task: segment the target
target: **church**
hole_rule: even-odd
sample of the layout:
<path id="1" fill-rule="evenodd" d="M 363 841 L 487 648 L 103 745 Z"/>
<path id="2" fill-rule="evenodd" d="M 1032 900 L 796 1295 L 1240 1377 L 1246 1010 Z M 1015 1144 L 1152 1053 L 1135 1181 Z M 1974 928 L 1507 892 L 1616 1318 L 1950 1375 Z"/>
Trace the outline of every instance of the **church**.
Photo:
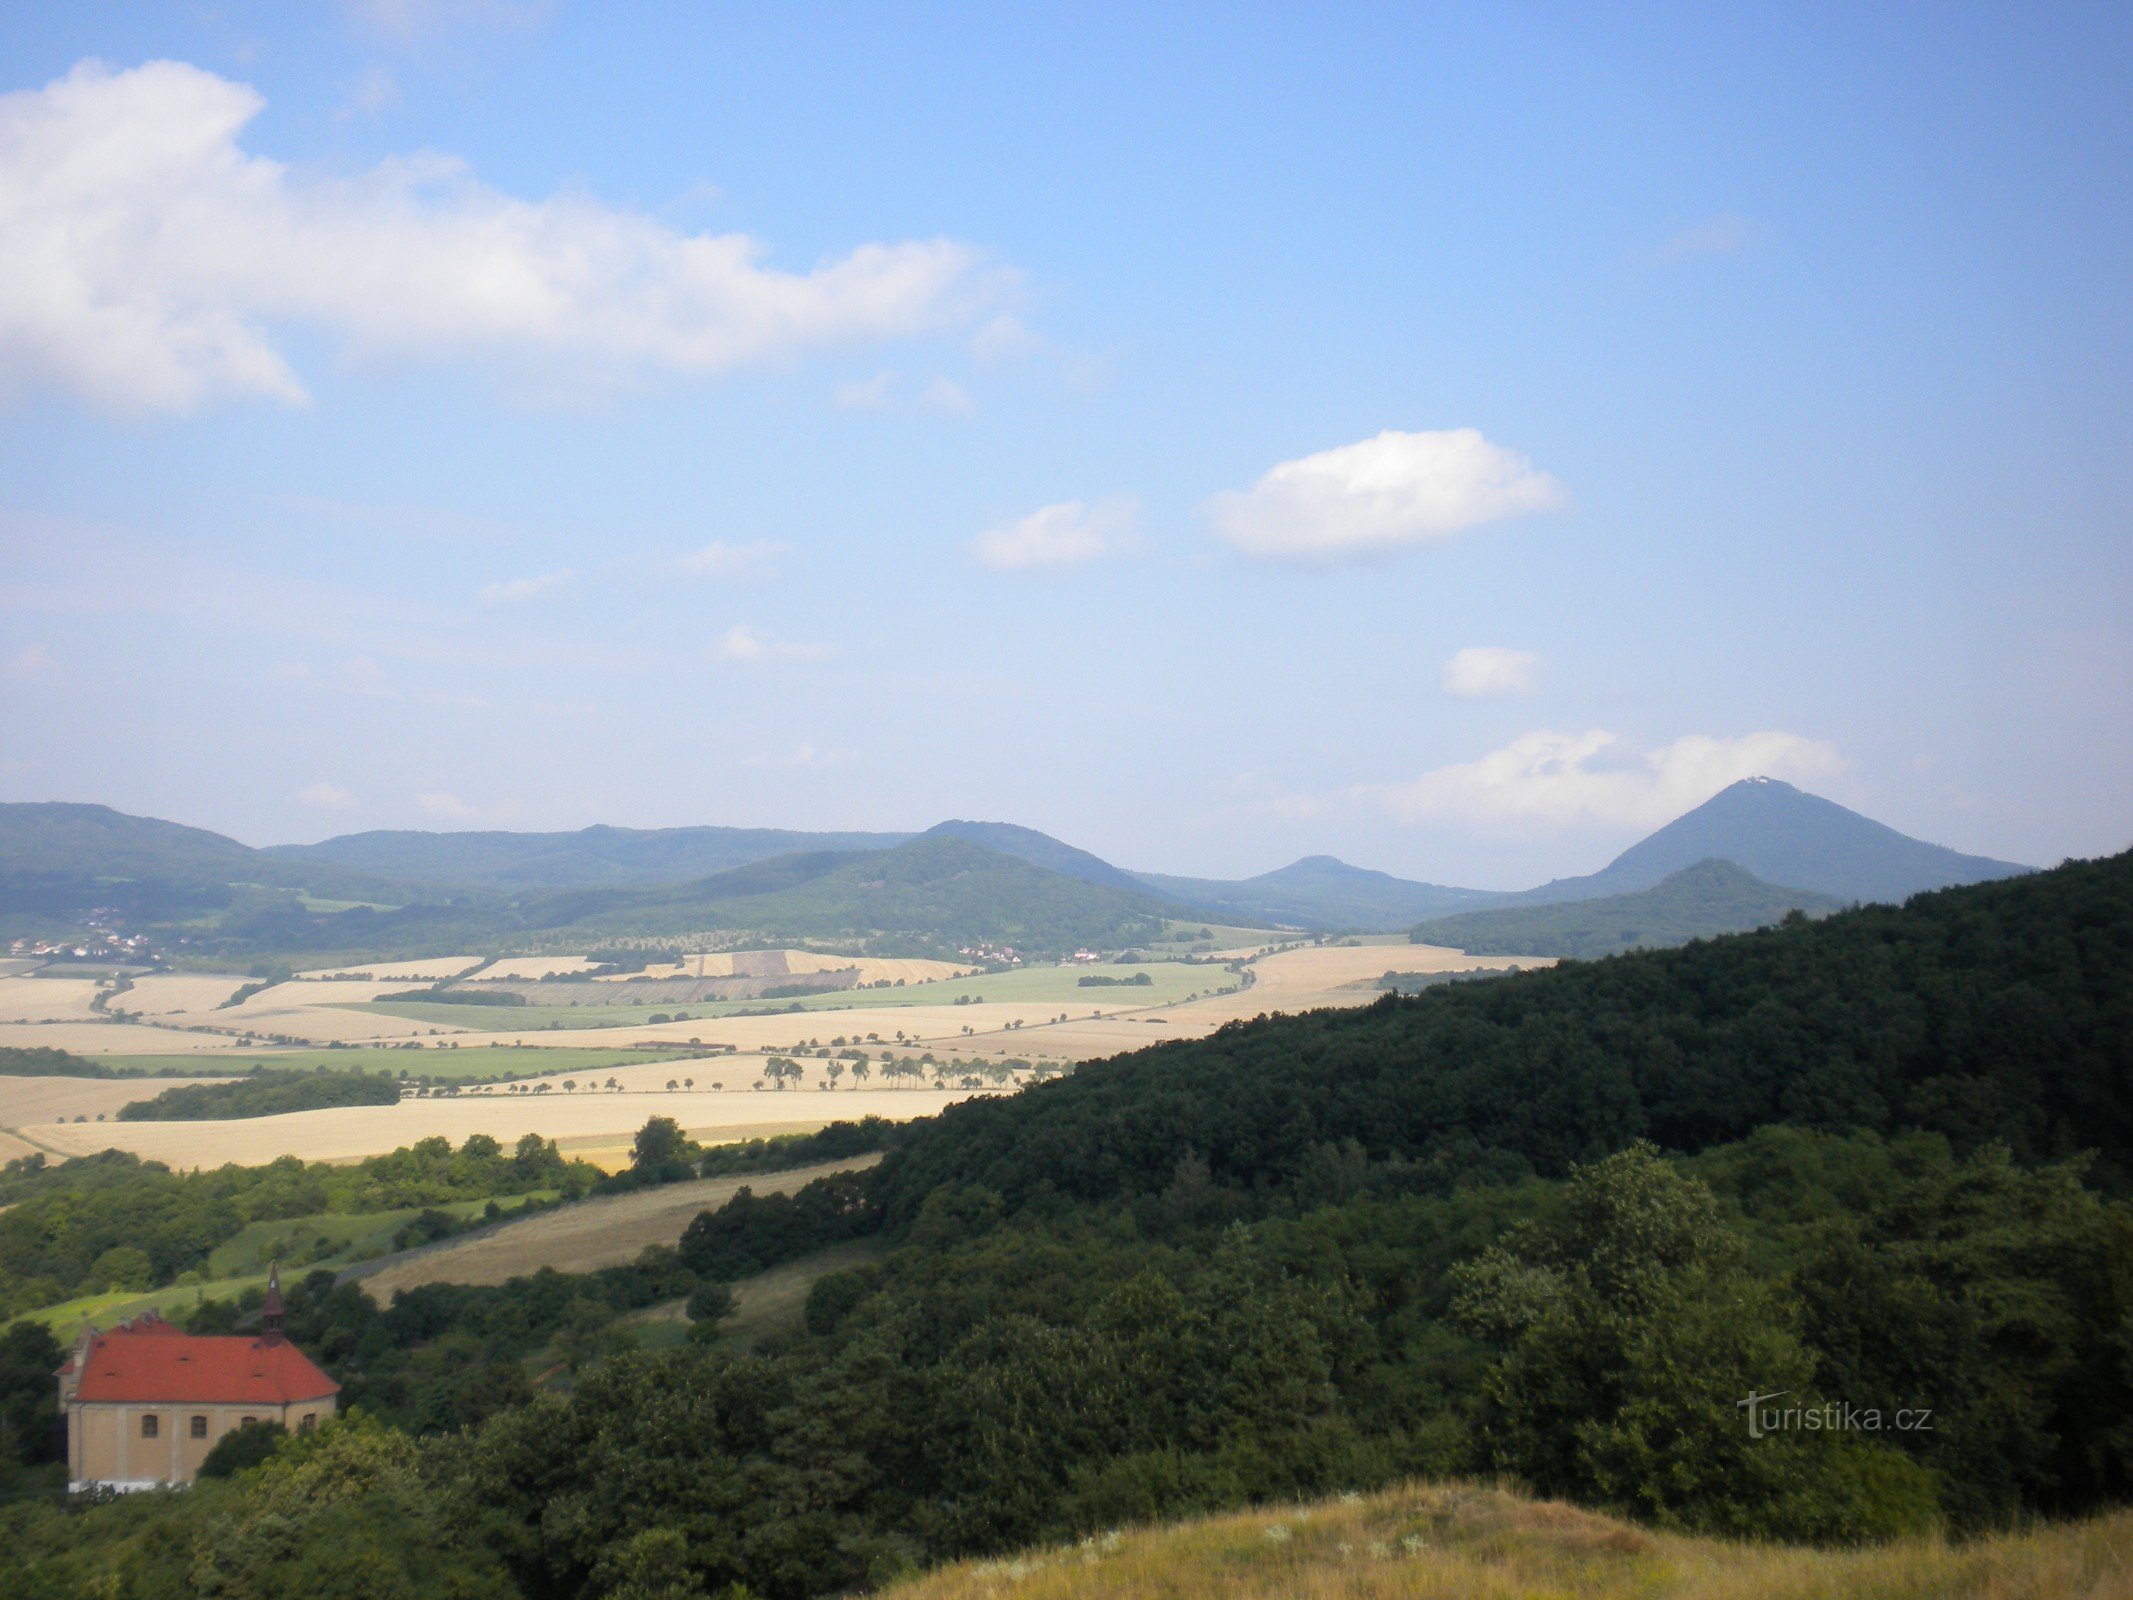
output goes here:
<path id="1" fill-rule="evenodd" d="M 285 1339 L 278 1273 L 271 1272 L 258 1336 L 193 1336 L 150 1312 L 102 1333 L 88 1328 L 58 1375 L 60 1405 L 66 1418 L 70 1490 L 110 1489 L 124 1491 L 190 1484 L 217 1441 L 247 1423 L 278 1423 L 293 1432 L 309 1430 L 335 1410 L 340 1386 Z"/>

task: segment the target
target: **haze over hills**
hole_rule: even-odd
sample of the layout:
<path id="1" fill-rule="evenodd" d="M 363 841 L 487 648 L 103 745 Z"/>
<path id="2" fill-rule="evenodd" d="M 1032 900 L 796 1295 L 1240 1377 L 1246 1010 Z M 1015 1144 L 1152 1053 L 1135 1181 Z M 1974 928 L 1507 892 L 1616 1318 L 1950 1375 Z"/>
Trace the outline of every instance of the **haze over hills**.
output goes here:
<path id="1" fill-rule="evenodd" d="M 287 860 L 321 863 L 432 885 L 525 889 L 684 882 L 773 857 L 804 851 L 843 851 L 894 847 L 915 837 L 910 833 L 824 832 L 708 826 L 641 829 L 596 825 L 572 832 L 526 833 L 499 831 L 444 832 L 381 830 L 334 837 L 316 844 L 268 846 L 264 853 Z"/>
<path id="2" fill-rule="evenodd" d="M 1455 947 L 1474 954 L 1541 954 L 1589 959 L 1633 949 L 1671 946 L 1726 933 L 1742 932 L 1774 923 L 1795 909 L 1817 917 L 1840 909 L 1847 903 L 1832 896 L 1767 884 L 1732 861 L 1706 859 L 1671 874 L 1649 889 L 1599 898 L 1497 907 L 1423 921 L 1410 930 L 1414 942 Z"/>
<path id="3" fill-rule="evenodd" d="M 1330 855 L 1316 855 L 1239 882 L 1139 872 L 1131 875 L 1141 883 L 1183 903 L 1199 906 L 1235 922 L 1363 932 L 1396 932 L 1420 919 L 1488 905 L 1508 897 L 1499 892 L 1456 888 L 1405 880 L 1380 871 L 1352 866 Z"/>
<path id="4" fill-rule="evenodd" d="M 709 827 L 645 830 L 604 827 L 550 834 L 374 832 L 261 851 L 211 832 L 86 804 L 0 804 L 0 932 L 19 937 L 104 907 L 205 949 L 406 955 L 538 941 L 682 938 L 692 934 L 747 933 L 936 951 L 977 943 L 1011 943 L 1046 950 L 1149 940 L 1164 919 L 1325 932 L 1393 932 L 1440 919 L 1641 894 L 1700 862 L 1733 862 L 1737 878 L 1703 874 L 1652 902 L 1610 906 L 1596 918 L 1458 924 L 1479 950 L 1572 954 L 1530 944 L 1541 930 L 1591 952 L 1636 929 L 1638 943 L 1755 927 L 1793 906 L 1826 910 L 1820 901 L 1900 900 L 1924 889 L 2012 875 L 2029 869 L 1924 843 L 1787 784 L 1759 778 L 1734 785 L 1624 853 L 1601 872 L 1511 894 L 1417 883 L 1317 855 L 1241 882 L 1129 872 L 1041 832 L 1007 823 L 948 820 L 919 835 Z"/>
<path id="5" fill-rule="evenodd" d="M 1917 840 L 1842 806 L 1775 779 L 1758 777 L 1739 781 L 1619 855 L 1604 869 L 1588 876 L 1558 880 L 1504 899 L 1504 903 L 1538 904 L 1612 896 L 1650 888 L 1674 872 L 1708 859 L 1733 861 L 1764 882 L 1809 890 L 1845 901 L 1898 903 L 1923 891 L 2013 876 L 2035 870 L 2029 866 L 1966 854 Z"/>

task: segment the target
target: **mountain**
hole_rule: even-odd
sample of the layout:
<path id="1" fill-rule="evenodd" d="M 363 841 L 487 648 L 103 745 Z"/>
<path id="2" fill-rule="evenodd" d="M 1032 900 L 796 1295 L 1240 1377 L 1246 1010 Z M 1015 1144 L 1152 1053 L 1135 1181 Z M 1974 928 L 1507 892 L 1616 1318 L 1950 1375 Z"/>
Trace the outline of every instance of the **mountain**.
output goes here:
<path id="1" fill-rule="evenodd" d="M 609 936 L 657 938 L 708 930 L 744 930 L 773 938 L 852 939 L 945 951 L 980 943 L 1040 951 L 1068 951 L 1082 945 L 1114 948 L 1155 938 L 1178 909 L 1136 884 L 1120 888 L 1060 873 L 959 835 L 936 832 L 885 850 L 805 853 L 752 864 L 689 885 L 628 892 L 604 910 L 574 909 L 570 931 L 596 939 Z"/>
<path id="2" fill-rule="evenodd" d="M 12 916 L 66 917 L 101 905 L 144 918 L 173 917 L 226 907 L 260 891 L 299 892 L 326 899 L 405 901 L 414 897 L 406 885 L 325 862 L 285 861 L 213 832 L 163 820 L 129 815 L 100 804 L 0 802 L 0 911 Z"/>
<path id="3" fill-rule="evenodd" d="M 1650 889 L 1595 899 L 1500 907 L 1423 921 L 1410 932 L 1416 943 L 1451 946 L 1475 954 L 1525 954 L 1591 958 L 1638 948 L 1663 947 L 1769 925 L 1794 909 L 1818 916 L 1841 909 L 1845 902 L 1831 896 L 1769 885 L 1731 861 L 1707 859 L 1668 875 Z"/>
<path id="4" fill-rule="evenodd" d="M 1389 932 L 1406 928 L 1419 919 L 1494 903 L 1507 897 L 1490 891 L 1460 889 L 1404 880 L 1379 871 L 1352 866 L 1333 857 L 1319 854 L 1246 880 L 1213 880 L 1148 873 L 1131 874 L 1139 883 L 1203 911 L 1242 923 L 1267 923 L 1317 930 Z"/>
<path id="5" fill-rule="evenodd" d="M 949 820 L 936 825 L 920 837 L 958 837 L 1049 870 L 1085 882 L 1139 895 L 1149 893 L 1149 884 L 1088 852 L 1066 844 L 1046 834 L 1014 824 Z"/>
<path id="6" fill-rule="evenodd" d="M 1560 880 L 1506 898 L 1505 903 L 1539 904 L 1602 898 L 1650 888 L 1672 873 L 1707 859 L 1731 860 L 1766 883 L 1788 885 L 1849 901 L 1898 903 L 1922 891 L 2014 876 L 2034 870 L 2023 865 L 1963 854 L 1907 836 L 1844 807 L 1774 779 L 1758 777 L 1737 782 L 1624 852 L 1597 874 Z"/>
<path id="7" fill-rule="evenodd" d="M 427 884 L 505 889 L 561 888 L 686 882 L 761 860 L 793 853 L 888 848 L 910 840 L 909 833 L 811 832 L 707 826 L 643 830 L 597 825 L 573 832 L 523 833 L 492 831 L 438 832 L 383 830 L 340 836 L 312 845 L 269 846 L 266 854 L 286 860 L 314 862 Z"/>

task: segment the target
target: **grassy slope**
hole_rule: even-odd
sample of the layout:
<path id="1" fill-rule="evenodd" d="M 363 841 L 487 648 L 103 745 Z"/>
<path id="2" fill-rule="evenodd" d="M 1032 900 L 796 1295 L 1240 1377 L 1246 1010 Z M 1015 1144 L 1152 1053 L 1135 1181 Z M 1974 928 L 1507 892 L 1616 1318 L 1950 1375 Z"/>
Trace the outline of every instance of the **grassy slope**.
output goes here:
<path id="1" fill-rule="evenodd" d="M 1409 1485 L 1370 1497 L 1262 1510 L 1109 1535 L 1012 1559 L 959 1564 L 886 1590 L 882 1600 L 977 1600 L 1011 1593 L 1018 1600 L 1196 1600 L 1212 1594 L 1256 1600 L 1600 1600 L 1805 1600 L 1869 1594 L 1879 1600 L 2053 1600 L 2133 1595 L 2133 1513 L 1954 1545 L 1919 1539 L 1866 1549 L 1818 1550 L 1661 1534 L 1555 1502 L 1536 1502 L 1483 1485 Z"/>
<path id="2" fill-rule="evenodd" d="M 1589 959 L 1633 949 L 1664 947 L 1773 924 L 1793 909 L 1820 916 L 1842 908 L 1834 897 L 1767 884 L 1731 861 L 1705 860 L 1673 873 L 1652 888 L 1633 893 L 1555 904 L 1482 910 L 1424 921 L 1410 931 L 1417 943 L 1452 946 L 1475 954 L 1536 954 Z"/>

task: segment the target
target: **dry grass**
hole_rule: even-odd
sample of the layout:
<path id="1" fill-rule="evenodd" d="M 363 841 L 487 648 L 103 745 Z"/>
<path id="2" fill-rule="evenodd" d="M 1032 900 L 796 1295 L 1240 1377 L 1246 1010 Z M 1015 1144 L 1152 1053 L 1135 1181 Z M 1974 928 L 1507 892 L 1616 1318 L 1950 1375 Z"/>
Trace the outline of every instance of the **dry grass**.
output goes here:
<path id="1" fill-rule="evenodd" d="M 95 1019 L 97 1015 L 89 1006 L 98 991 L 98 985 L 92 978 L 41 978 L 24 976 L 0 980 L 0 1022 L 19 1023 L 37 1023 L 47 1021 L 81 1022 Z"/>
<path id="2" fill-rule="evenodd" d="M 301 979 L 323 979 L 344 973 L 365 976 L 374 980 L 411 981 L 433 981 L 456 976 L 480 964 L 480 958 L 469 956 L 354 964 L 343 967 L 320 969 L 299 973 Z"/>
<path id="3" fill-rule="evenodd" d="M 0 1047 L 50 1047 L 87 1055 L 163 1055 L 200 1052 L 230 1052 L 238 1048 L 229 1036 L 144 1024 L 100 1022 L 81 1022 L 44 1025 L 0 1022 Z"/>
<path id="4" fill-rule="evenodd" d="M 666 1063 L 675 1076 L 696 1076 L 697 1092 L 496 1094 L 402 1100 L 398 1105 L 345 1107 L 231 1121 L 52 1124 L 16 1124 L 20 1131 L 48 1149 L 73 1156 L 115 1147 L 182 1168 L 263 1164 L 286 1154 L 306 1160 L 351 1161 L 441 1135 L 457 1145 L 478 1132 L 509 1144 L 528 1131 L 559 1140 L 574 1151 L 619 1150 L 651 1116 L 669 1116 L 702 1142 L 727 1142 L 774 1132 L 811 1131 L 836 1120 L 856 1120 L 870 1114 L 898 1121 L 933 1114 L 969 1095 L 958 1090 L 754 1091 L 733 1086 L 754 1077 L 756 1066 L 738 1068 L 730 1061 Z M 701 1087 L 713 1079 L 730 1085 L 722 1094 Z"/>
<path id="5" fill-rule="evenodd" d="M 759 1194 L 788 1194 L 827 1174 L 869 1167 L 880 1157 L 869 1155 L 776 1173 L 699 1180 L 626 1195 L 584 1201 L 496 1229 L 387 1266 L 358 1280 L 380 1304 L 389 1304 L 395 1293 L 430 1283 L 499 1284 L 546 1266 L 571 1273 L 628 1263 L 650 1244 L 673 1245 L 700 1211 L 722 1206 L 744 1185 Z"/>
<path id="6" fill-rule="evenodd" d="M 96 1116 L 114 1114 L 125 1104 L 154 1097 L 167 1089 L 191 1084 L 229 1081 L 223 1078 L 143 1078 L 109 1079 L 0 1076 L 0 1125 L 21 1129 L 86 1116 L 93 1122 L 81 1126 L 86 1137 Z M 95 1148 L 103 1148 L 108 1141 L 99 1141 Z M 48 1134 L 40 1131 L 36 1136 L 43 1140 Z"/>
<path id="7" fill-rule="evenodd" d="M 2127 1600 L 2133 1596 L 2133 1514 L 2120 1513 L 2079 1523 L 1958 1545 L 1921 1539 L 1861 1550 L 1821 1550 L 1733 1543 L 1659 1534 L 1559 1503 L 1535 1502 L 1487 1486 L 1413 1485 L 1370 1497 L 1236 1514 L 1164 1528 L 1128 1530 L 1009 1560 L 960 1564 L 885 1591 L 885 1600 L 1196 1600 L 1216 1595 L 1246 1600 L 1663 1600 Z"/>
<path id="8" fill-rule="evenodd" d="M 133 986 L 115 1001 L 124 1010 L 155 1016 L 211 1013 L 249 980 L 239 976 L 179 973 L 175 974 L 148 974 L 135 979 Z"/>

